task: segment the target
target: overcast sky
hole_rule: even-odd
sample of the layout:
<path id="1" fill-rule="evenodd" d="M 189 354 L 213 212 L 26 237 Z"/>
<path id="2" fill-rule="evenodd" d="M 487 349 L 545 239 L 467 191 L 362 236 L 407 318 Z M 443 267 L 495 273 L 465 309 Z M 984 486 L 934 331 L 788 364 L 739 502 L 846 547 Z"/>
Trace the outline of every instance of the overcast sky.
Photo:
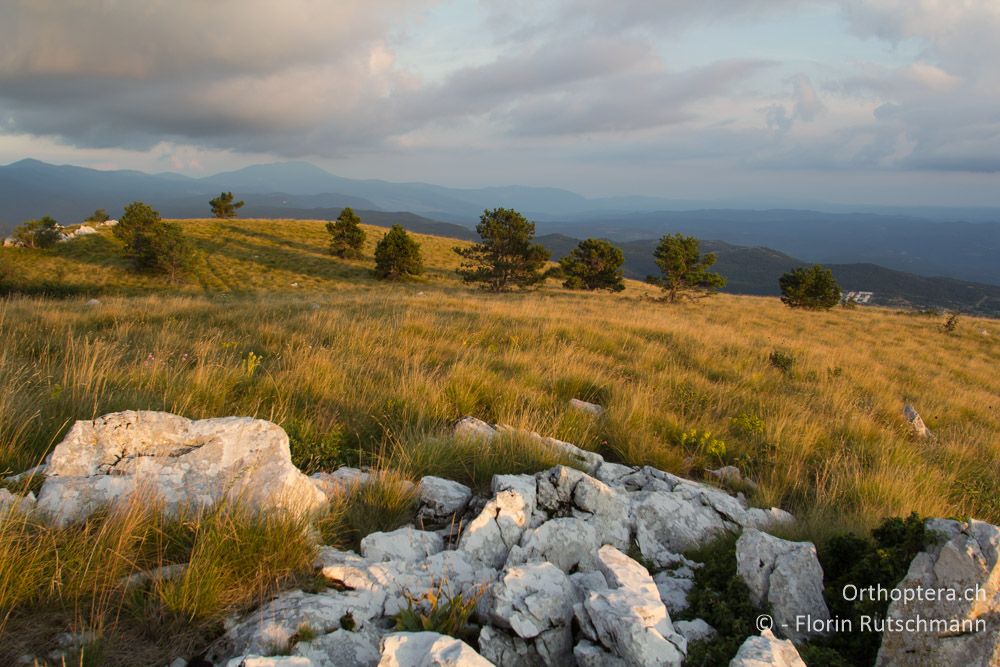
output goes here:
<path id="1" fill-rule="evenodd" d="M 201 175 L 258 162 L 303 158 L 346 177 L 417 180 L 460 186 L 519 184 L 565 187 L 589 195 L 646 194 L 680 198 L 747 198 L 863 203 L 1000 205 L 1000 0 L 298 0 L 4 0 L 0 6 L 0 163 L 31 157 L 51 162 Z"/>

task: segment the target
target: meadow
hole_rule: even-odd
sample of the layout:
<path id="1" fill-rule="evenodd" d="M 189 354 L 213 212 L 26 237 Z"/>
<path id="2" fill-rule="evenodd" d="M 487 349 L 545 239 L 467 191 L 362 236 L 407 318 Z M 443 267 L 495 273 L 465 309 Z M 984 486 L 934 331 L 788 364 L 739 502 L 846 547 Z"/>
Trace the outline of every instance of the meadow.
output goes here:
<path id="1" fill-rule="evenodd" d="M 341 261 L 326 255 L 323 223 L 316 221 L 182 221 L 200 252 L 191 279 L 181 286 L 127 273 L 106 230 L 47 251 L 2 250 L 10 282 L 28 294 L 0 300 L 0 472 L 17 472 L 40 462 L 73 421 L 125 409 L 165 410 L 193 418 L 248 414 L 280 423 L 290 435 L 294 461 L 308 472 L 345 464 L 374 466 L 390 480 L 437 474 L 485 489 L 494 471 L 532 471 L 556 462 L 530 445 L 512 439 L 490 454 L 450 439 L 451 425 L 466 414 L 556 437 L 628 464 L 648 464 L 696 479 L 720 465 L 735 465 L 759 486 L 748 497 L 754 505 L 784 507 L 801 519 L 795 535 L 817 541 L 836 532 L 867 530 L 889 515 L 955 516 L 1000 521 L 1000 321 L 963 317 L 952 334 L 941 331 L 943 317 L 865 307 L 817 312 L 791 311 L 776 299 L 722 295 L 688 304 L 664 305 L 649 286 L 633 282 L 619 295 L 563 291 L 553 280 L 536 292 L 490 295 L 459 284 L 453 273 L 457 241 L 421 236 L 428 274 L 415 282 L 383 283 L 370 276 L 372 246 L 383 231 L 372 228 L 362 260 Z M 60 573 L 41 568 L 33 585 L 50 588 L 52 595 L 27 596 L 23 564 L 31 539 L 70 540 L 9 518 L 0 530 L 0 593 L 0 624 L 24 622 L 28 609 L 67 607 L 93 626 L 95 590 L 69 596 Z M 305 567 L 295 539 L 288 554 L 247 596 L 261 596 Z M 373 520 L 361 511 L 348 521 L 352 498 L 338 504 L 333 533 L 370 530 Z M 916 440 L 902 416 L 903 403 L 915 405 L 936 437 Z M 572 397 L 599 403 L 608 409 L 601 419 L 581 414 L 567 404 Z M 123 568 L 164 561 L 167 547 L 157 548 Z M 147 517 L 139 521 L 146 536 L 176 534 Z M 212 620 L 247 597 L 213 606 Z M 236 532 L 255 518 L 226 523 Z M 404 508 L 411 499 L 394 498 L 390 504 Z M 191 557 L 193 538 L 181 539 Z M 187 606 L 167 606 L 183 617 Z"/>

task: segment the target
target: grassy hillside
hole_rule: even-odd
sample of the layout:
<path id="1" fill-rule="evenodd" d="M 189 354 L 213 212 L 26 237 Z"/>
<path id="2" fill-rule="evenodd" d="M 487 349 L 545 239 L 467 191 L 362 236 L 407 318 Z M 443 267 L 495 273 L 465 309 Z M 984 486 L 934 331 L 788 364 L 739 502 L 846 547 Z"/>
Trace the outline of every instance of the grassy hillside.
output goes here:
<path id="1" fill-rule="evenodd" d="M 884 517 L 911 513 L 1000 520 L 999 321 L 963 317 L 953 335 L 940 332 L 941 319 L 870 308 L 813 313 L 788 310 L 776 298 L 723 296 L 674 307 L 652 300 L 649 286 L 631 282 L 621 295 L 572 293 L 551 284 L 536 292 L 493 296 L 463 286 L 454 278 L 456 240 L 421 237 L 430 273 L 420 281 L 387 285 L 370 274 L 374 227 L 363 259 L 345 262 L 326 255 L 323 223 L 315 221 L 196 221 L 182 222 L 202 253 L 189 283 L 177 286 L 126 272 L 106 231 L 44 252 L 0 249 L 23 289 L 71 297 L 11 296 L 0 301 L 0 473 L 19 471 L 39 462 L 75 420 L 124 409 L 163 409 L 193 418 L 251 414 L 280 423 L 289 434 L 295 463 L 309 471 L 363 463 L 383 470 L 372 493 L 334 498 L 320 525 L 326 542 L 350 548 L 365 532 L 393 529 L 412 519 L 412 498 L 397 482 L 435 473 L 486 490 L 492 473 L 540 470 L 557 462 L 551 453 L 515 439 L 486 450 L 448 437 L 454 420 L 469 414 L 572 441 L 616 460 L 702 477 L 706 468 L 733 463 L 760 484 L 751 503 L 786 507 L 802 519 L 797 535 L 819 541 L 837 531 L 867 529 Z M 312 550 L 302 526 L 224 508 L 199 518 L 164 519 L 151 504 L 140 502 L 61 531 L 13 514 L 0 522 L 0 663 L 43 647 L 64 630 L 96 632 L 86 664 L 141 665 L 160 663 L 165 655 L 195 655 L 219 634 L 223 617 L 258 604 L 280 587 L 317 585 L 311 574 Z M 190 562 L 184 578 L 125 593 L 121 577 L 159 564 Z M 931 441 L 914 440 L 900 414 L 904 402 L 914 403 L 937 436 Z M 599 419 L 576 413 L 566 403 L 575 397 L 602 403 L 609 411 Z M 100 294 L 100 304 L 86 305 L 89 294 Z"/>
<path id="2" fill-rule="evenodd" d="M 1000 519 L 1000 483 L 983 462 L 1000 462 L 997 361 L 1000 322 L 965 318 L 954 336 L 943 334 L 937 319 L 866 308 L 813 313 L 788 310 L 775 299 L 726 296 L 675 307 L 649 300 L 650 288 L 634 282 L 620 295 L 571 293 L 551 285 L 537 293 L 492 296 L 464 287 L 455 278 L 454 240 L 420 236 L 429 272 L 420 282 L 383 284 L 370 275 L 372 247 L 382 231 L 370 226 L 365 258 L 347 262 L 326 255 L 323 223 L 315 221 L 183 221 L 201 253 L 190 281 L 177 287 L 126 272 L 108 232 L 62 244 L 51 251 L 3 250 L 19 283 L 105 294 L 99 307 L 84 307 L 82 297 L 62 300 L 15 298 L 2 303 L 0 469 L 17 469 L 36 462 L 71 420 L 126 408 L 166 409 L 193 417 L 249 413 L 282 422 L 299 440 L 299 457 L 326 466 L 385 456 L 414 475 L 423 471 L 419 453 L 446 435 L 450 422 L 466 414 L 525 427 L 579 443 L 630 463 L 648 463 L 697 476 L 705 466 L 736 463 L 762 484 L 756 501 L 781 505 L 826 525 L 868 526 L 883 516 L 915 511 Z M 913 402 L 939 436 L 932 444 L 911 441 L 900 413 L 903 402 Z M 590 398 L 609 406 L 604 420 L 584 420 L 565 407 L 571 397 Z M 695 428 L 725 442 L 724 453 L 711 453 L 684 434 Z M 793 365 L 782 370 L 770 361 L 773 352 L 791 354 Z M 245 361 L 252 352 L 264 361 L 248 376 Z M 319 442 L 333 453 L 308 452 Z"/>

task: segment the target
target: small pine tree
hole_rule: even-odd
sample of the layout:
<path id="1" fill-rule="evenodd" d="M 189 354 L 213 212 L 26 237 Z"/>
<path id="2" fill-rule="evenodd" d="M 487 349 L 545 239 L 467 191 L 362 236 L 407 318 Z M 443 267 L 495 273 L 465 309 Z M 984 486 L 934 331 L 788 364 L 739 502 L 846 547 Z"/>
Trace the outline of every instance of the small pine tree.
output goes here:
<path id="1" fill-rule="evenodd" d="M 343 258 L 354 257 L 360 257 L 366 234 L 360 227 L 361 219 L 349 206 L 341 211 L 336 221 L 327 222 L 326 228 L 331 237 L 329 250 L 332 255 Z"/>
<path id="2" fill-rule="evenodd" d="M 118 224 L 113 229 L 113 234 L 123 243 L 123 254 L 130 262 L 134 271 L 165 274 L 174 282 L 190 267 L 193 253 L 178 224 L 163 222 L 159 213 L 143 202 L 134 202 L 125 207 L 125 211 Z"/>
<path id="3" fill-rule="evenodd" d="M 565 280 L 563 284 L 565 288 L 574 289 L 620 291 L 624 289 L 622 265 L 624 261 L 623 251 L 606 240 L 589 238 L 583 241 L 559 262 Z"/>
<path id="4" fill-rule="evenodd" d="M 790 307 L 818 310 L 831 309 L 841 301 L 841 289 L 830 270 L 820 265 L 809 267 L 798 268 L 784 274 L 779 279 L 779 286 L 782 293 L 781 300 Z"/>
<path id="5" fill-rule="evenodd" d="M 245 201 L 234 202 L 234 196 L 232 192 L 222 192 L 219 196 L 209 201 L 214 218 L 227 219 L 235 218 L 237 210 L 245 205 Z"/>
<path id="6" fill-rule="evenodd" d="M 39 219 L 25 222 L 15 229 L 13 235 L 15 239 L 21 242 L 24 246 L 37 249 L 48 248 L 57 243 L 60 237 L 60 227 L 56 220 L 47 215 Z"/>
<path id="7" fill-rule="evenodd" d="M 99 208 L 93 213 L 85 219 L 85 222 L 91 223 L 95 223 L 99 224 L 105 222 L 110 219 L 110 217 L 104 208 Z"/>
<path id="8" fill-rule="evenodd" d="M 665 300 L 672 303 L 684 298 L 696 298 L 710 296 L 726 285 L 725 278 L 708 270 L 717 261 L 714 252 L 701 256 L 698 238 L 678 234 L 662 236 L 654 254 L 655 262 L 662 272 L 660 277 L 648 277 L 647 281 L 660 287 L 665 291 Z"/>
<path id="9" fill-rule="evenodd" d="M 457 271 L 465 282 L 478 282 L 483 289 L 496 292 L 507 291 L 515 287 L 526 288 L 544 280 L 545 276 L 541 271 L 549 257 L 549 253 L 543 246 L 533 243 L 535 225 L 514 209 L 497 208 L 491 211 L 485 210 L 476 229 L 483 241 L 468 247 L 456 247 L 453 251 L 467 260 Z"/>
<path id="10" fill-rule="evenodd" d="M 375 273 L 379 278 L 388 279 L 399 279 L 404 277 L 420 275 L 423 271 L 423 267 L 420 246 L 406 231 L 401 225 L 394 225 L 377 244 L 375 250 Z"/>

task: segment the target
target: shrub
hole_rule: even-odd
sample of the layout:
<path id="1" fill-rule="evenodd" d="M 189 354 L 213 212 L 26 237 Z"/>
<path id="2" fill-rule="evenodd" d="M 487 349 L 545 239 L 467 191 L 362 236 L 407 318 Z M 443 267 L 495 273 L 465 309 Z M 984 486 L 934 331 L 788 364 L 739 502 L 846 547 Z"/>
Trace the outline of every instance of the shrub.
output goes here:
<path id="1" fill-rule="evenodd" d="M 941 326 L 941 331 L 948 334 L 954 333 L 957 330 L 959 321 L 959 313 L 956 311 L 948 314 L 944 322 Z"/>
<path id="2" fill-rule="evenodd" d="M 494 292 L 508 291 L 514 288 L 527 288 L 544 280 L 544 275 L 541 271 L 549 257 L 548 251 L 540 245 L 534 243 L 535 225 L 514 209 L 498 208 L 484 211 L 476 228 L 483 241 L 468 247 L 454 248 L 454 252 L 466 260 L 457 271 L 466 283 L 479 283 L 482 288 Z"/>
<path id="3" fill-rule="evenodd" d="M 134 271 L 164 274 L 174 281 L 190 268 L 193 252 L 178 224 L 162 222 L 159 213 L 146 204 L 138 201 L 126 206 L 124 214 L 118 224 L 113 229 L 113 233 L 123 244 L 123 254 L 130 262 Z"/>
<path id="4" fill-rule="evenodd" d="M 730 429 L 740 436 L 749 439 L 761 438 L 765 434 L 766 426 L 765 421 L 761 418 L 753 414 L 747 413 L 741 413 L 737 417 L 733 417 L 730 421 Z"/>
<path id="5" fill-rule="evenodd" d="M 39 219 L 25 222 L 14 230 L 13 237 L 27 247 L 39 249 L 48 248 L 54 245 L 60 238 L 59 224 L 56 220 L 46 215 Z"/>
<path id="6" fill-rule="evenodd" d="M 700 432 L 696 429 L 692 429 L 681 434 L 680 443 L 682 447 L 697 454 L 722 461 L 725 457 L 727 452 L 727 448 L 724 441 L 713 437 L 712 433 L 708 431 Z"/>
<path id="7" fill-rule="evenodd" d="M 654 253 L 655 261 L 661 272 L 659 277 L 649 276 L 646 281 L 662 288 L 665 293 L 665 300 L 672 303 L 684 298 L 692 299 L 712 295 L 724 286 L 726 282 L 721 275 L 707 270 L 716 262 L 716 255 L 711 253 L 701 256 L 698 238 L 678 234 L 662 236 Z"/>
<path id="8" fill-rule="evenodd" d="M 210 206 L 214 217 L 222 219 L 228 219 L 236 217 L 237 210 L 245 205 L 245 201 L 234 202 L 234 196 L 232 192 L 222 192 L 219 196 L 210 200 Z"/>
<path id="9" fill-rule="evenodd" d="M 784 274 L 779 279 L 779 284 L 782 294 L 781 301 L 790 307 L 818 310 L 831 309 L 841 301 L 841 290 L 831 271 L 819 265 L 805 268 L 798 268 Z"/>
<path id="10" fill-rule="evenodd" d="M 474 630 L 470 625 L 469 620 L 483 593 L 481 587 L 468 596 L 461 592 L 450 594 L 444 589 L 448 582 L 444 581 L 434 588 L 418 596 L 414 596 L 408 592 L 404 592 L 408 605 L 395 616 L 395 630 L 407 632 L 435 632 L 467 641 L 473 639 Z"/>
<path id="11" fill-rule="evenodd" d="M 337 219 L 326 224 L 326 228 L 331 238 L 329 251 L 332 255 L 343 258 L 350 258 L 359 257 L 367 234 L 360 228 L 361 218 L 349 207 L 345 207 L 340 213 Z"/>
<path id="12" fill-rule="evenodd" d="M 415 276 L 423 273 L 423 264 L 419 245 L 406 231 L 401 225 L 394 225 L 377 244 L 375 250 L 375 272 L 378 277 L 385 279 L 397 279 L 409 276 Z"/>
<path id="13" fill-rule="evenodd" d="M 605 290 L 615 292 L 624 290 L 622 265 L 625 260 L 621 249 L 604 240 L 589 238 L 583 241 L 559 262 L 562 274 L 565 278 L 563 286 L 570 289 Z"/>
<path id="14" fill-rule="evenodd" d="M 786 375 L 790 375 L 797 361 L 793 353 L 779 350 L 773 350 L 769 356 L 769 362 L 771 366 L 781 371 Z"/>
<path id="15" fill-rule="evenodd" d="M 110 217 L 104 208 L 99 208 L 93 213 L 85 219 L 85 222 L 94 223 L 102 223 L 108 221 Z"/>

